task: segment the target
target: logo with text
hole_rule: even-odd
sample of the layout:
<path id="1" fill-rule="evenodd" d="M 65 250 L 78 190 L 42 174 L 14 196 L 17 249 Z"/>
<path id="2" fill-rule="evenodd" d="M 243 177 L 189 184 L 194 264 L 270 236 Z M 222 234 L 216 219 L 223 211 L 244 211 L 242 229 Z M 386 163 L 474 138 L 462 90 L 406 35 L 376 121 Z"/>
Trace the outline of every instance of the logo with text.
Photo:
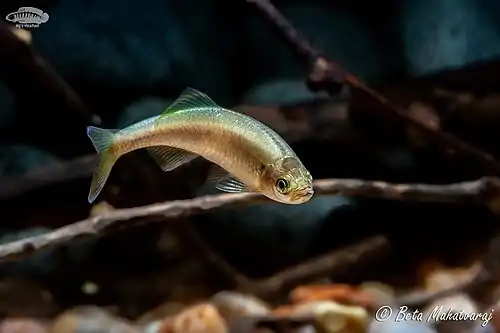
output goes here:
<path id="1" fill-rule="evenodd" d="M 47 22 L 49 18 L 48 14 L 37 8 L 31 7 L 21 7 L 15 12 L 9 13 L 5 18 L 7 21 L 15 23 L 17 28 L 37 28 L 41 24 Z"/>
<path id="2" fill-rule="evenodd" d="M 375 320 L 381 322 L 392 320 L 396 322 L 411 321 L 423 322 L 456 321 L 480 321 L 482 326 L 484 327 L 492 320 L 494 309 L 489 312 L 469 312 L 463 309 L 455 309 L 449 308 L 445 309 L 444 306 L 436 306 L 429 312 L 424 312 L 417 309 L 410 311 L 408 306 L 400 306 L 396 314 L 391 306 L 383 305 L 375 312 Z"/>

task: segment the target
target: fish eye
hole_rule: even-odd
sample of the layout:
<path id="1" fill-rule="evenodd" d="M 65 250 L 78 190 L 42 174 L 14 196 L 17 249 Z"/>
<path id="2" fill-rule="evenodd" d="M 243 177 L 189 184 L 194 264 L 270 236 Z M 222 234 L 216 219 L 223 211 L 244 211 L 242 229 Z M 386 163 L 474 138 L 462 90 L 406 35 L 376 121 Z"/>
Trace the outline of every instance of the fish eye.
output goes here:
<path id="1" fill-rule="evenodd" d="M 289 187 L 289 182 L 285 179 L 283 178 L 279 178 L 276 182 L 276 186 L 279 192 L 283 194 L 286 193 Z"/>

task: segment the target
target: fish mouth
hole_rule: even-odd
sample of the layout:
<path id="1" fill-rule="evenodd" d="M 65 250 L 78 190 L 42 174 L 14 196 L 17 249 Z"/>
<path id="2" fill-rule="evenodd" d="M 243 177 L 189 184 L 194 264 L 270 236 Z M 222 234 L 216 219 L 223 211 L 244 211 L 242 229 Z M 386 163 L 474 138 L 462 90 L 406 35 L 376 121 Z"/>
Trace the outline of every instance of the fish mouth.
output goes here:
<path id="1" fill-rule="evenodd" d="M 314 192 L 313 188 L 311 187 L 307 187 L 309 188 L 305 188 L 298 191 L 293 195 L 293 200 L 295 201 L 299 201 L 303 202 L 306 201 L 313 196 Z"/>

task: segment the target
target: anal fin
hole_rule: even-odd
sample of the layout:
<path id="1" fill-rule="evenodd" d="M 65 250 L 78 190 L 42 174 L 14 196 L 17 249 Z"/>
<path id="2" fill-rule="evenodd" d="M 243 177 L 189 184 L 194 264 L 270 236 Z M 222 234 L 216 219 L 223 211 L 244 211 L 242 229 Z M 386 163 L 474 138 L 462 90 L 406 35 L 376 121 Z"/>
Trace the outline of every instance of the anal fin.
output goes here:
<path id="1" fill-rule="evenodd" d="M 198 157 L 199 155 L 194 154 L 186 150 L 168 146 L 156 146 L 147 148 L 147 150 L 150 155 L 160 167 L 164 171 L 169 171 L 173 170 L 182 165 L 188 163 Z"/>

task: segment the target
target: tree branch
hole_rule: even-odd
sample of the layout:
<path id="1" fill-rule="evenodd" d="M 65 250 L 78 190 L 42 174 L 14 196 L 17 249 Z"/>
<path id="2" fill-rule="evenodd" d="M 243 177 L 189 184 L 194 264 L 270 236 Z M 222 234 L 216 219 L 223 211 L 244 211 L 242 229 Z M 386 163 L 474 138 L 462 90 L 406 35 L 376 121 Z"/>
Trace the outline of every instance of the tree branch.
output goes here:
<path id="1" fill-rule="evenodd" d="M 79 96 L 64 80 L 38 53 L 33 46 L 28 44 L 17 36 L 15 34 L 7 23 L 0 23 L 0 45 L 2 45 L 2 56 L 11 60 L 4 65 L 11 66 L 15 66 L 14 70 L 21 68 L 23 75 L 30 76 L 38 85 L 37 87 L 54 96 L 63 103 L 65 110 L 73 112 L 83 124 L 92 122 L 92 115 Z M 15 75 L 11 72 L 14 68 L 10 68 L 10 70 L 4 69 L 3 73 L 8 73 L 8 77 L 14 81 Z"/>
<path id="2" fill-rule="evenodd" d="M 232 283 L 238 287 L 251 285 L 251 279 L 250 279 L 236 269 L 225 260 L 209 243 L 205 241 L 204 237 L 195 229 L 193 225 L 188 223 L 185 229 L 191 241 L 196 245 L 206 261 L 226 276 Z"/>
<path id="3" fill-rule="evenodd" d="M 269 201 L 263 195 L 252 193 L 242 193 L 238 194 L 224 194 L 200 197 L 192 199 L 172 201 L 139 207 L 115 210 L 105 214 L 92 217 L 58 229 L 43 235 L 31 237 L 6 244 L 0 246 L 0 261 L 16 259 L 29 255 L 35 252 L 53 247 L 87 235 L 94 235 L 112 229 L 123 222 L 139 218 L 160 217 L 171 219 L 205 213 L 212 210 L 257 202 Z M 317 180 L 314 184 L 316 195 L 337 194 L 344 194 L 352 196 L 372 197 L 395 200 L 410 200 L 426 202 L 448 202 L 472 204 L 479 204 L 488 203 L 499 196 L 500 182 L 497 178 L 483 178 L 478 180 L 445 185 L 405 184 L 394 184 L 378 181 L 366 181 L 351 179 L 335 179 Z"/>
<path id="4" fill-rule="evenodd" d="M 264 296 L 280 291 L 284 288 L 292 286 L 313 278 L 323 276 L 351 267 L 355 264 L 365 263 L 388 252 L 390 245 L 389 241 L 385 236 L 379 235 L 364 240 L 359 243 L 355 244 L 339 249 L 289 268 L 275 274 L 270 277 L 241 286 L 241 290 Z"/>
<path id="5" fill-rule="evenodd" d="M 308 83 L 312 90 L 324 90 L 331 94 L 338 90 L 338 86 L 344 84 L 367 94 L 379 102 L 391 111 L 388 115 L 411 126 L 415 127 L 442 145 L 451 148 L 472 158 L 487 171 L 494 174 L 500 173 L 500 164 L 493 155 L 463 141 L 451 134 L 442 132 L 425 119 L 413 117 L 409 111 L 393 103 L 380 93 L 365 84 L 355 76 L 347 71 L 338 63 L 328 58 L 313 47 L 311 43 L 289 22 L 269 0 L 246 0 L 250 3 L 253 3 L 272 24 L 280 31 L 282 35 L 307 64 L 311 66 L 308 78 Z"/>
<path id="6" fill-rule="evenodd" d="M 96 154 L 87 155 L 65 162 L 56 163 L 41 167 L 29 172 L 21 177 L 11 178 L 0 178 L 0 199 L 4 199 L 12 197 L 49 185 L 90 176 L 97 166 L 98 158 Z"/>
<path id="7" fill-rule="evenodd" d="M 26 89 L 27 84 L 36 84 L 37 89 L 43 90 L 44 94 L 50 96 L 61 104 L 66 114 L 60 114 L 67 118 L 71 116 L 75 117 L 82 126 L 87 123 L 92 123 L 92 115 L 79 96 L 66 82 L 40 55 L 32 45 L 28 44 L 17 36 L 14 33 L 7 23 L 0 22 L 0 45 L 2 45 L 0 56 L 2 60 L 7 60 L 3 63 L 2 72 L 7 78 L 8 83 L 13 85 L 20 90 Z M 67 112 L 73 113 L 68 116 Z M 31 82 L 27 82 L 28 78 Z"/>

